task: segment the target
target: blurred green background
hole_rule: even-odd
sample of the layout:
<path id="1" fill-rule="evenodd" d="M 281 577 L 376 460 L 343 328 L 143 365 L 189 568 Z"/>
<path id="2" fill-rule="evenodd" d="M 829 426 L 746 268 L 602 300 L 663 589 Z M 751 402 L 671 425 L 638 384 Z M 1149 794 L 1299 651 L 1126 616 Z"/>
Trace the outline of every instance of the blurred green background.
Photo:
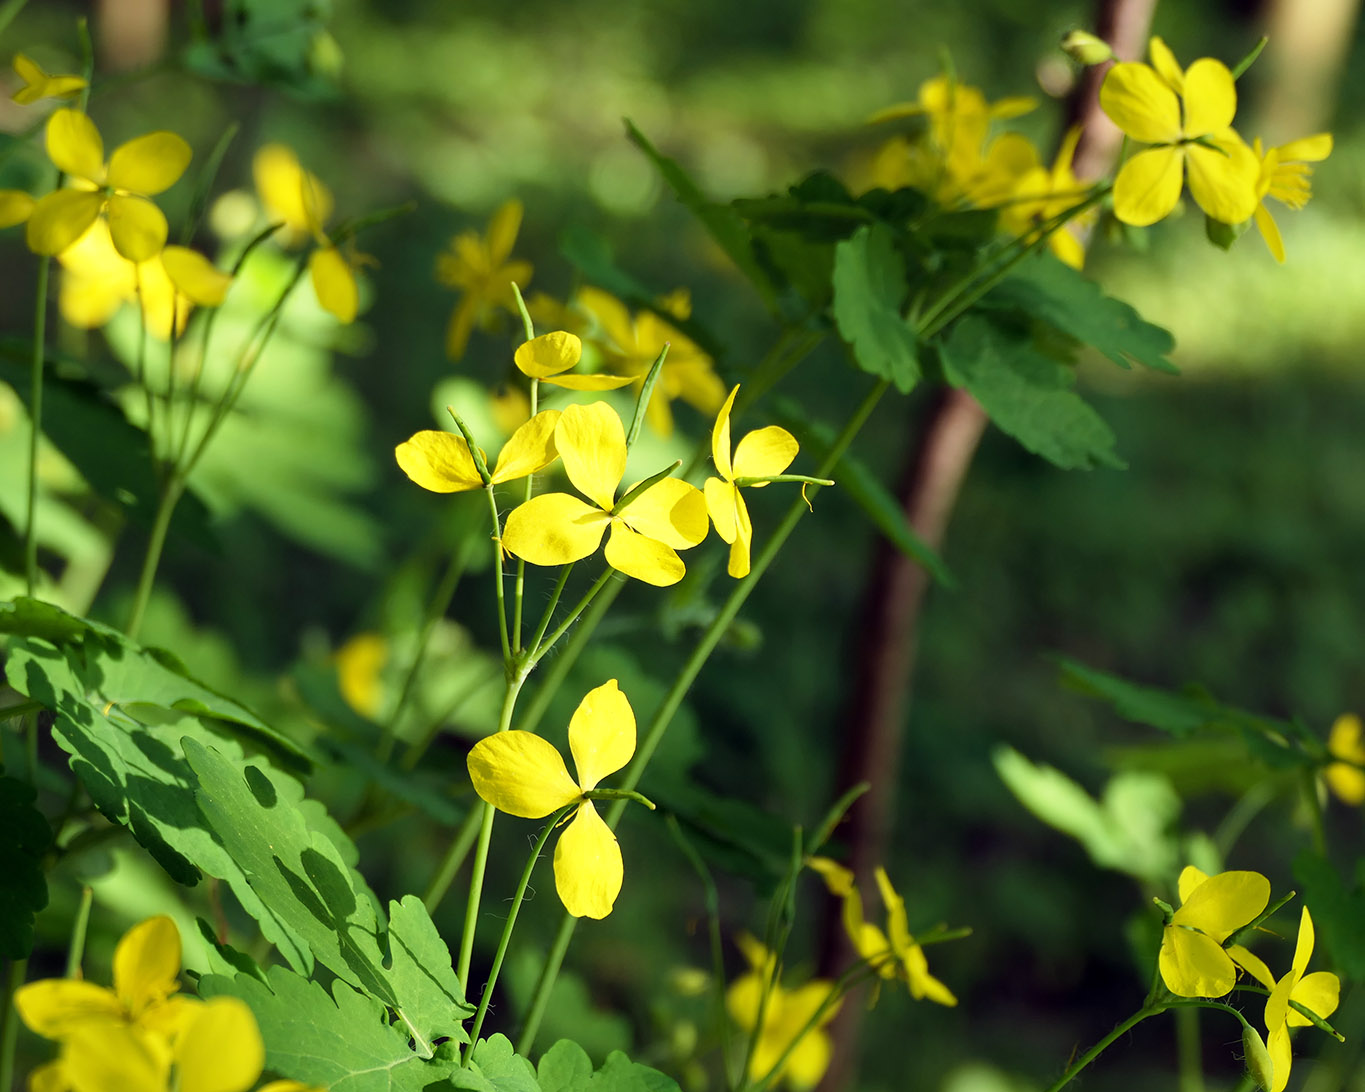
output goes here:
<path id="1" fill-rule="evenodd" d="M 1055 47 L 1063 31 L 1091 23 L 1091 6 L 1038 0 L 723 2 L 317 0 L 225 5 L 249 13 L 259 34 L 234 53 L 199 52 L 194 76 L 181 65 L 195 7 L 126 0 L 90 5 L 44 0 L 25 9 L 3 40 L 59 71 L 77 63 L 73 16 L 90 14 L 102 72 L 146 72 L 91 103 L 109 144 L 153 127 L 174 127 L 204 155 L 230 120 L 243 126 L 222 167 L 221 186 L 250 189 L 250 155 L 266 140 L 286 141 L 335 192 L 340 217 L 415 198 L 418 209 L 369 233 L 368 309 L 351 329 L 297 320 L 290 374 L 261 375 L 263 428 L 239 438 L 221 475 L 212 542 L 173 538 L 145 641 L 169 645 L 207 679 L 312 736 L 324 719 L 304 698 L 328 685 L 328 651 L 366 629 L 408 635 L 420 618 L 440 559 L 479 509 L 416 489 L 393 464 L 392 446 L 435 422 L 452 375 L 496 384 L 508 370 L 510 332 L 477 333 L 458 366 L 445 359 L 443 334 L 454 297 L 432 276 L 438 251 L 513 195 L 527 207 L 516 253 L 536 266 L 532 287 L 563 298 L 577 278 L 560 245 L 565 232 L 591 233 L 609 245 L 619 266 L 658 293 L 686 286 L 726 383 L 741 381 L 775 334 L 759 303 L 622 134 L 627 117 L 720 199 L 778 191 L 818 165 L 843 169 L 873 145 L 862 121 L 876 108 L 911 98 L 947 55 L 990 98 L 1030 92 L 1043 106 L 1018 124 L 1046 150 L 1057 137 L 1073 69 Z M 963 1002 L 945 1011 L 888 990 L 867 1022 L 861 1088 L 972 1091 L 1045 1086 L 1069 1058 L 1137 1006 L 1145 990 L 1123 924 L 1150 904 L 1132 878 L 1096 869 L 1078 845 L 1031 818 L 997 778 L 990 753 L 1002 741 L 1097 791 L 1120 766 L 1164 768 L 1186 799 L 1179 830 L 1213 832 L 1255 773 L 1217 756 L 1181 754 L 1058 684 L 1055 651 L 1153 686 L 1198 682 L 1228 702 L 1278 716 L 1298 715 L 1323 734 L 1337 713 L 1365 706 L 1365 379 L 1358 350 L 1365 325 L 1365 150 L 1356 109 L 1365 97 L 1360 27 L 1336 62 L 1328 42 L 1316 93 L 1266 55 L 1243 81 L 1242 117 L 1308 128 L 1264 133 L 1273 144 L 1330 127 L 1338 140 L 1306 211 L 1280 216 L 1290 262 L 1279 268 L 1253 233 L 1226 254 L 1207 245 L 1196 215 L 1148 231 L 1144 253 L 1097 240 L 1089 272 L 1177 336 L 1180 379 L 1086 364 L 1081 383 L 1115 431 L 1130 470 L 1063 473 L 988 431 L 963 491 L 943 552 L 958 585 L 928 595 L 889 867 L 918 929 L 942 920 L 973 927 L 972 939 L 930 950 L 931 965 Z M 687 700 L 657 770 L 658 795 L 680 797 L 688 784 L 742 797 L 784 823 L 814 824 L 831 801 L 873 540 L 862 514 L 836 490 L 825 490 Z M 617 1045 L 676 1073 L 696 1005 L 671 989 L 675 968 L 707 965 L 699 887 L 661 828 L 635 817 L 625 830 L 626 890 L 612 919 L 579 929 L 562 998 L 543 1036 L 575 1034 L 596 1054 Z M 584 689 L 616 674 L 640 711 L 656 700 L 727 581 L 714 543 L 686 583 L 666 596 L 629 588 L 547 720 L 553 738 Z M 1330 5 L 1229 3 L 1159 5 L 1153 25 L 1181 57 L 1241 58 L 1273 19 L 1323 20 Z M 446 843 L 447 832 L 412 815 L 361 836 L 362 864 L 382 898 L 423 887 Z M 1251 819 L 1228 864 L 1263 871 L 1284 891 L 1305 824 L 1287 788 Z M 434 669 L 469 672 L 494 644 L 484 556 L 459 591 Z M 1173 1024 L 1154 1020 L 1117 1046 L 1090 1081 L 1124 1091 L 1170 1082 L 1175 1063 Z M 856 448 L 893 484 L 924 420 L 924 397 L 885 402 Z M 826 342 L 783 390 L 837 422 L 861 393 L 837 345 Z M 105 950 L 129 917 L 160 905 L 162 885 L 128 854 L 102 881 Z M 467 738 L 485 727 L 487 696 L 473 696 L 430 758 L 430 786 L 459 785 Z M 31 313 L 31 263 L 12 232 L 3 239 L 5 330 L 24 331 Z M 126 530 L 93 614 L 120 620 L 140 562 L 141 536 Z M 1232 1087 L 1239 1073 L 1232 1025 L 1204 1022 L 1209 1087 Z M 759 926 L 763 883 L 730 876 L 722 885 L 727 932 Z M 1365 1088 L 1351 1044 L 1327 1046 L 1314 1089 Z M 806 888 L 791 972 L 812 965 L 823 897 Z M 353 774 L 322 771 L 310 790 L 346 816 L 362 790 Z M 1329 832 L 1343 860 L 1361 853 L 1360 813 L 1328 805 Z M 521 939 L 545 941 L 559 919 L 545 874 Z M 58 947 L 76 883 L 68 876 L 41 926 Z M 527 834 L 505 822 L 497 837 L 506 885 Z M 536 970 L 533 957 L 513 965 L 505 1012 L 514 1012 Z M 751 504 L 759 542 L 787 502 L 764 495 Z M 39 161 L 16 157 L 0 182 L 23 185 Z M 1339 1026 L 1365 1034 L 1365 1010 L 1348 997 Z M 438 920 L 452 937 L 462 917 L 458 885 Z M 35 115 L 4 103 L 0 128 L 21 131 Z M 712 422 L 683 409 L 685 439 L 703 437 Z"/>

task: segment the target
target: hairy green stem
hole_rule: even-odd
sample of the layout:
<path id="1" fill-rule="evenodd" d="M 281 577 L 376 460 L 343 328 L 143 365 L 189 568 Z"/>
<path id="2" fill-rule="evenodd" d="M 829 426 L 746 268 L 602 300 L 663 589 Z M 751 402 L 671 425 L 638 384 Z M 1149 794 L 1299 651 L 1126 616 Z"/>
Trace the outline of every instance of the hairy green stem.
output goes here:
<path id="1" fill-rule="evenodd" d="M 652 718 L 633 760 L 626 770 L 620 788 L 634 790 L 673 717 L 694 680 L 755 586 L 808 509 L 806 499 L 798 498 L 792 505 L 767 544 L 755 559 L 750 573 L 738 582 L 702 636 Z M 553 940 L 529 1007 L 517 1048 L 519 1053 L 529 1053 L 549 1000 L 549 996 L 578 920 L 566 913 Z M 877 381 L 854 412 L 830 448 L 816 473 L 819 478 L 831 473 L 890 385 L 890 380 Z M 607 810 L 606 821 L 614 830 L 626 804 L 621 800 Z M 822 487 L 811 486 L 812 492 Z"/>
<path id="2" fill-rule="evenodd" d="M 556 811 L 542 829 L 528 859 L 515 892 L 487 980 L 484 986 L 469 1035 L 469 1040 L 461 1064 L 467 1068 L 477 1042 L 510 941 L 513 930 L 535 866 L 551 833 L 569 811 L 577 808 L 579 804 L 575 802 Z"/>
<path id="3" fill-rule="evenodd" d="M 1058 1081 L 1048 1088 L 1046 1092 L 1058 1092 L 1072 1080 L 1114 1042 L 1142 1021 L 1163 1011 L 1165 1006 L 1144 1006 L 1117 1026 L 1107 1035 L 1093 1046 L 1070 1066 Z"/>
<path id="4" fill-rule="evenodd" d="M 495 549 L 494 563 L 492 569 L 496 596 L 500 644 L 504 662 L 510 672 L 512 663 L 512 649 L 509 637 L 505 598 L 503 565 L 503 553 L 498 509 L 492 483 L 485 487 L 492 523 L 492 532 Z"/>
<path id="5" fill-rule="evenodd" d="M 533 657 L 528 662 L 528 668 L 534 666 L 558 641 L 577 619 L 593 602 L 616 573 L 614 569 L 608 567 L 598 578 L 558 627 L 536 647 Z"/>

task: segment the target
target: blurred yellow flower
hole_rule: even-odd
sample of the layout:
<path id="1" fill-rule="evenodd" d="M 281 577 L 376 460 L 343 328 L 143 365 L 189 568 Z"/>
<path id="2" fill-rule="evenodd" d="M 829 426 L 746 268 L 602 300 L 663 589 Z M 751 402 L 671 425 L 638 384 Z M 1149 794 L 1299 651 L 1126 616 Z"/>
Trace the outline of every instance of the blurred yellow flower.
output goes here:
<path id="1" fill-rule="evenodd" d="M 128 260 L 141 263 L 155 256 L 164 246 L 169 230 L 165 216 L 149 197 L 167 189 L 181 177 L 191 158 L 191 148 L 180 136 L 168 131 L 153 132 L 121 144 L 105 162 L 102 138 L 93 122 L 78 110 L 63 108 L 52 113 L 46 128 L 47 151 L 53 163 L 72 180 L 72 185 L 55 191 L 38 200 L 27 221 L 27 241 L 31 251 L 53 256 L 72 244 L 103 214 L 107 220 L 115 248 Z"/>
<path id="2" fill-rule="evenodd" d="M 1235 984 L 1237 970 L 1233 959 L 1223 946 L 1229 935 L 1251 922 L 1263 911 L 1269 902 L 1270 883 L 1262 874 L 1249 871 L 1227 871 L 1210 877 L 1193 866 L 1187 866 L 1179 875 L 1178 888 L 1181 904 L 1165 927 L 1158 962 L 1161 976 L 1170 992 L 1183 997 L 1220 997 L 1230 992 Z"/>
<path id="3" fill-rule="evenodd" d="M 389 642 L 381 633 L 363 632 L 351 637 L 334 652 L 333 657 L 339 689 L 343 698 L 351 708 L 362 715 L 374 719 L 382 710 L 384 691 L 382 671 L 389 658 Z"/>
<path id="4" fill-rule="evenodd" d="M 1007 232 L 1031 242 L 1036 238 L 1041 225 L 1062 215 L 1084 201 L 1087 193 L 1072 171 L 1072 162 L 1081 131 L 1080 126 L 1074 126 L 1066 134 L 1051 169 L 1038 165 L 1027 170 L 1016 182 L 1011 201 L 1002 206 L 1001 226 Z M 1048 248 L 1062 261 L 1076 269 L 1083 268 L 1085 249 L 1079 238 L 1071 230 L 1072 225 L 1094 217 L 1094 213 L 1089 211 L 1051 232 L 1047 239 Z"/>
<path id="5" fill-rule="evenodd" d="M 1344 714 L 1335 719 L 1330 732 L 1327 747 L 1330 754 L 1341 761 L 1331 762 L 1326 768 L 1324 776 L 1329 788 L 1345 803 L 1352 806 L 1358 806 L 1365 802 L 1365 762 L 1365 741 L 1362 737 L 1362 722 L 1356 714 Z"/>
<path id="6" fill-rule="evenodd" d="M 567 733 L 579 780 L 571 778 L 559 752 L 547 740 L 528 732 L 512 730 L 485 737 L 473 746 L 468 757 L 469 772 L 477 795 L 498 810 L 525 818 L 541 818 L 578 801 L 578 807 L 558 840 L 554 857 L 556 888 L 567 911 L 575 917 L 605 918 L 611 911 L 623 883 L 623 864 L 618 842 L 586 794 L 596 788 L 602 778 L 623 768 L 636 751 L 636 723 L 633 711 L 615 678 L 585 694 L 571 720 Z"/>
<path id="7" fill-rule="evenodd" d="M 1321 133 L 1279 146 L 1263 149 L 1260 137 L 1253 142 L 1253 151 L 1260 161 L 1257 191 L 1259 202 L 1254 213 L 1255 224 L 1277 261 L 1282 262 L 1286 259 L 1282 237 L 1266 203 L 1266 198 L 1273 198 L 1296 210 L 1303 208 L 1311 197 L 1311 163 L 1324 160 L 1332 153 L 1333 139 L 1331 133 Z"/>
<path id="8" fill-rule="evenodd" d="M 1155 67 L 1137 62 L 1121 62 L 1109 70 L 1100 89 L 1100 104 L 1105 113 L 1130 138 L 1152 146 L 1130 157 L 1120 170 L 1114 185 L 1114 212 L 1119 221 L 1142 227 L 1163 219 L 1175 208 L 1187 175 L 1191 196 L 1209 218 L 1234 225 L 1250 219 L 1257 206 L 1258 159 L 1231 126 L 1236 110 L 1236 88 L 1231 72 L 1218 60 L 1202 57 L 1183 72 L 1159 37 L 1151 39 L 1150 51 Z"/>
<path id="9" fill-rule="evenodd" d="M 495 211 L 483 236 L 473 230 L 461 233 L 453 239 L 448 250 L 437 258 L 437 280 L 461 293 L 448 325 L 446 344 L 447 355 L 454 361 L 462 357 L 474 326 L 484 321 L 493 309 L 500 308 L 516 314 L 516 301 L 512 285 L 524 288 L 532 278 L 533 268 L 529 262 L 510 258 L 523 217 L 522 203 L 514 199 L 506 202 Z"/>
<path id="10" fill-rule="evenodd" d="M 554 442 L 571 483 L 591 500 L 591 504 L 565 493 L 549 493 L 536 496 L 510 512 L 503 533 L 503 546 L 510 554 L 540 566 L 564 565 L 595 553 L 605 532 L 610 528 L 605 554 L 608 564 L 629 576 L 661 587 L 675 584 L 686 571 L 676 551 L 698 545 L 708 531 L 706 503 L 701 491 L 680 479 L 665 477 L 649 486 L 618 511 L 616 494 L 625 470 L 627 454 L 624 429 L 617 412 L 604 402 L 567 407 L 554 430 Z"/>
<path id="11" fill-rule="evenodd" d="M 54 75 L 46 73 L 38 64 L 22 53 L 16 53 L 13 59 L 13 70 L 25 84 L 10 96 L 14 102 L 23 105 L 33 104 L 43 98 L 72 98 L 87 86 L 87 82 L 83 77 L 75 75 Z"/>

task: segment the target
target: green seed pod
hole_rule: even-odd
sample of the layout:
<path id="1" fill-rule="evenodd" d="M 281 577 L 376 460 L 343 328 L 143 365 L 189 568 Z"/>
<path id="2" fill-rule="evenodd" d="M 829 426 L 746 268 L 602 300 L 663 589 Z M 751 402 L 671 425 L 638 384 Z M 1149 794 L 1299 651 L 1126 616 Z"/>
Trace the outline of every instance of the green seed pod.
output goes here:
<path id="1" fill-rule="evenodd" d="M 1249 1074 L 1259 1087 L 1266 1090 L 1272 1089 L 1273 1071 L 1273 1063 L 1261 1035 L 1249 1024 L 1244 1024 L 1242 1038 L 1245 1062 Z"/>
<path id="2" fill-rule="evenodd" d="M 1096 65 L 1114 59 L 1114 54 L 1109 44 L 1092 34 L 1078 29 L 1070 32 L 1062 38 L 1061 49 L 1080 64 L 1087 65 Z"/>

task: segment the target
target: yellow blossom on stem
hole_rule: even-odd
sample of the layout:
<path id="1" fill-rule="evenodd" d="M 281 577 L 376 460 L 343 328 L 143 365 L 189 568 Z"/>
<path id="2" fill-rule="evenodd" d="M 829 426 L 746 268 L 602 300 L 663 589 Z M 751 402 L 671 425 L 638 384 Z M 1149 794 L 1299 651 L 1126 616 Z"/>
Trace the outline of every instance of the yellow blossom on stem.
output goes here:
<path id="1" fill-rule="evenodd" d="M 423 430 L 395 448 L 395 456 L 399 465 L 413 482 L 433 492 L 448 493 L 483 488 L 485 483 L 464 437 L 437 430 Z M 502 449 L 490 476 L 492 485 L 522 478 L 542 470 L 556 459 L 555 434 L 561 415 L 559 410 L 546 410 L 527 421 L 514 431 Z"/>
<path id="2" fill-rule="evenodd" d="M 12 93 L 11 100 L 24 106 L 46 98 L 70 98 L 75 96 L 88 85 L 83 77 L 72 74 L 55 75 L 46 73 L 38 64 L 22 53 L 16 53 L 13 59 L 14 72 L 24 81 L 24 86 Z"/>
<path id="3" fill-rule="evenodd" d="M 759 1027 L 748 1066 L 748 1080 L 757 1081 L 766 1078 L 789 1050 L 789 1055 L 773 1078 L 773 1082 L 784 1081 L 794 1089 L 808 1089 L 818 1084 L 831 1062 L 832 1043 L 824 1027 L 838 1012 L 839 1004 L 830 1000 L 836 985 L 828 980 L 815 979 L 791 991 L 783 987 L 778 979 L 773 955 L 753 937 L 743 936 L 738 941 L 752 968 L 733 982 L 726 993 L 726 1009 L 734 1023 L 748 1033 Z"/>
<path id="4" fill-rule="evenodd" d="M 185 171 L 193 152 L 180 136 L 167 130 L 150 133 L 121 144 L 105 162 L 102 138 L 92 120 L 75 108 L 54 111 L 46 126 L 46 145 L 51 160 L 73 183 L 38 200 L 26 223 L 28 248 L 39 254 L 55 255 L 74 242 L 103 214 L 107 220 L 115 248 L 129 261 L 142 262 L 154 257 L 164 246 L 169 230 L 165 216 L 149 198 L 171 187 Z"/>
<path id="5" fill-rule="evenodd" d="M 595 391 L 618 389 L 634 381 L 633 377 L 625 377 L 599 374 L 564 374 L 579 364 L 582 353 L 582 341 L 577 335 L 563 330 L 557 330 L 526 341 L 515 352 L 514 361 L 518 369 L 529 377 L 568 389 Z"/>
<path id="6" fill-rule="evenodd" d="M 524 216 L 522 202 L 512 199 L 500 206 L 491 217 L 485 234 L 469 231 L 457 235 L 437 261 L 436 276 L 441 283 L 461 293 L 448 325 L 446 343 L 447 354 L 453 361 L 462 357 L 474 326 L 484 320 L 497 307 L 514 313 L 517 309 L 513 283 L 523 287 L 530 281 L 533 271 L 531 263 L 510 257 Z"/>
<path id="7" fill-rule="evenodd" d="M 567 911 L 575 917 L 605 918 L 611 911 L 623 883 L 623 864 L 618 841 L 587 796 L 603 778 L 623 768 L 636 751 L 636 723 L 632 708 L 614 678 L 586 694 L 570 721 L 568 737 L 578 776 L 577 780 L 570 776 L 559 752 L 546 740 L 527 731 L 511 730 L 484 737 L 469 751 L 468 768 L 476 793 L 496 809 L 523 818 L 544 818 L 559 809 L 577 803 L 574 814 L 558 840 L 554 856 L 555 887 Z"/>
<path id="8" fill-rule="evenodd" d="M 1365 802 L 1365 750 L 1361 720 L 1356 714 L 1343 714 L 1334 721 L 1328 738 L 1327 747 L 1329 754 L 1339 760 L 1328 764 L 1324 773 L 1327 784 L 1340 800 L 1351 806 L 1358 806 Z"/>
<path id="9" fill-rule="evenodd" d="M 668 351 L 653 397 L 646 411 L 646 420 L 658 435 L 666 437 L 672 434 L 673 420 L 670 404 L 674 399 L 681 399 L 705 414 L 714 414 L 725 399 L 725 387 L 715 372 L 711 359 L 694 341 L 654 311 L 643 310 L 632 316 L 625 304 L 608 292 L 589 286 L 580 290 L 576 299 L 595 318 L 601 330 L 600 347 L 613 366 L 642 384 L 666 344 Z M 675 294 L 663 301 L 676 309 L 679 299 Z"/>
<path id="10" fill-rule="evenodd" d="M 1290 1005 L 1294 1001 L 1324 1020 L 1335 1011 L 1339 1002 L 1340 982 L 1337 976 L 1329 972 L 1304 973 L 1313 950 L 1315 937 L 1314 927 L 1308 908 L 1303 907 L 1291 970 L 1276 982 L 1270 976 L 1264 964 L 1260 964 L 1256 976 L 1271 992 L 1265 1008 L 1264 1018 L 1268 1033 L 1266 1043 L 1272 1064 L 1273 1083 L 1265 1092 L 1282 1092 L 1288 1081 L 1292 1060 L 1289 1028 L 1308 1026 L 1313 1022 Z"/>
<path id="11" fill-rule="evenodd" d="M 741 439 L 731 455 L 730 415 L 739 387 L 735 386 L 720 409 L 712 434 L 712 456 L 719 478 L 708 478 L 704 485 L 707 510 L 721 538 L 731 545 L 727 572 L 734 578 L 743 578 L 750 570 L 752 525 L 746 504 L 741 494 L 741 484 L 757 489 L 767 485 L 767 481 L 743 481 L 750 478 L 761 479 L 783 474 L 799 451 L 797 440 L 786 430 L 775 425 L 750 432 Z"/>
<path id="12" fill-rule="evenodd" d="M 1262 874 L 1249 871 L 1228 871 L 1210 877 L 1193 866 L 1188 866 L 1179 874 L 1178 887 L 1181 904 L 1165 927 L 1158 960 L 1161 977 L 1170 992 L 1183 997 L 1220 997 L 1231 991 L 1236 981 L 1236 964 L 1223 946 L 1228 937 L 1260 915 L 1269 902 L 1270 883 Z"/>
<path id="13" fill-rule="evenodd" d="M 567 407 L 554 430 L 554 442 L 571 483 L 593 503 L 562 493 L 546 493 L 531 499 L 509 513 L 503 533 L 503 546 L 510 554 L 540 566 L 561 565 L 582 559 L 595 552 L 610 527 L 605 556 L 608 564 L 629 576 L 659 586 L 675 584 L 686 571 L 676 551 L 696 546 L 705 538 L 708 527 L 706 500 L 694 485 L 666 476 L 631 494 L 623 507 L 616 494 L 624 473 L 627 454 L 624 428 L 616 411 L 604 402 Z"/>
<path id="14" fill-rule="evenodd" d="M 1114 212 L 1120 221 L 1142 227 L 1163 219 L 1176 207 L 1186 177 L 1194 200 L 1211 219 L 1233 225 L 1249 220 L 1256 208 L 1259 164 L 1255 155 L 1231 126 L 1237 106 L 1234 77 L 1224 64 L 1210 57 L 1197 60 L 1183 71 L 1159 38 L 1153 38 L 1149 49 L 1156 67 L 1137 62 L 1121 62 L 1109 70 L 1100 89 L 1100 105 L 1107 115 L 1128 137 L 1152 146 L 1127 159 L 1114 183 Z"/>
<path id="15" fill-rule="evenodd" d="M 1081 131 L 1080 126 L 1074 126 L 1066 134 L 1051 169 L 1038 165 L 1027 170 L 1016 182 L 1011 201 L 1002 207 L 1001 224 L 1003 229 L 1030 242 L 1034 240 L 1041 225 L 1062 215 L 1085 200 L 1085 189 L 1076 177 L 1071 166 Z M 1084 265 L 1085 249 L 1079 238 L 1069 228 L 1083 217 L 1078 217 L 1055 230 L 1047 237 L 1047 246 L 1060 260 L 1078 270 Z M 1093 213 L 1086 213 L 1083 218 L 1093 219 Z"/>
<path id="16" fill-rule="evenodd" d="M 1257 191 L 1259 202 L 1254 213 L 1254 222 L 1277 261 L 1284 262 L 1285 254 L 1282 237 L 1266 203 L 1266 198 L 1273 198 L 1295 210 L 1301 209 L 1311 197 L 1311 163 L 1326 159 L 1332 152 L 1333 140 L 1331 133 L 1321 133 L 1279 146 L 1264 149 L 1258 137 L 1253 143 L 1253 151 L 1260 161 Z"/>

